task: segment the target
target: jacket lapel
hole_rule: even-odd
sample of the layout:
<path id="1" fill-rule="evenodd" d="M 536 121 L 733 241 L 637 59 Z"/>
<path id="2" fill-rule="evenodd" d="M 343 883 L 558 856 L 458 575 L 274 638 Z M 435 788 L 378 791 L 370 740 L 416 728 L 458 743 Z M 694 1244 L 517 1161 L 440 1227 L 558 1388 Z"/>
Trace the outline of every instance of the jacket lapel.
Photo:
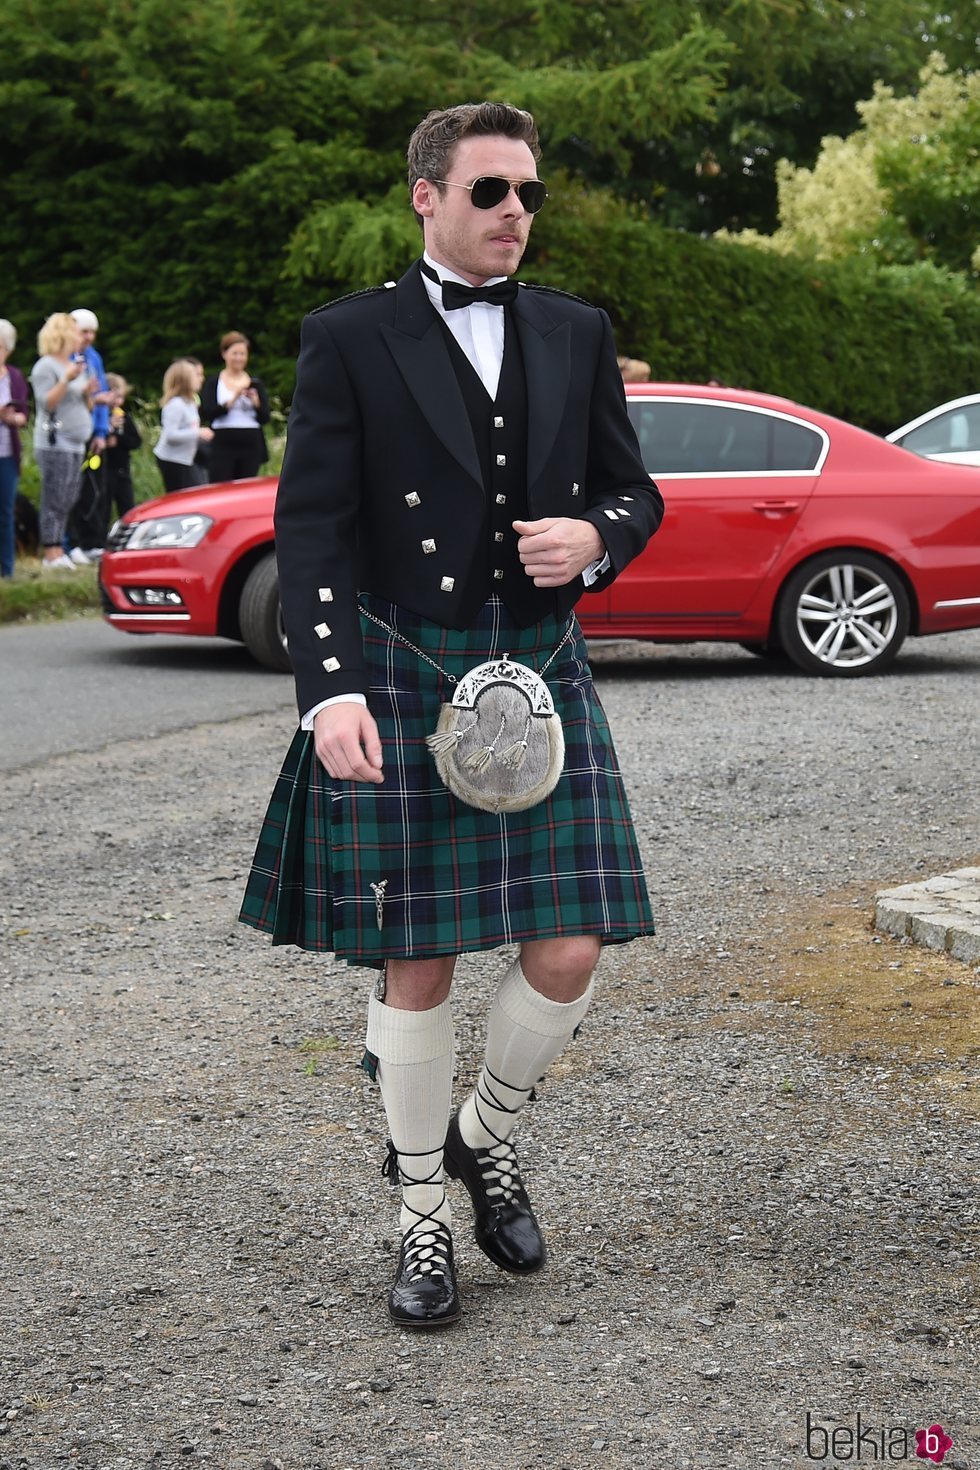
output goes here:
<path id="1" fill-rule="evenodd" d="M 570 381 L 570 326 L 568 322 L 557 322 L 549 312 L 545 300 L 537 292 L 521 288 L 513 307 L 523 354 L 528 396 L 528 431 L 527 476 L 529 492 L 545 467 L 562 421 Z"/>
<path id="2" fill-rule="evenodd" d="M 477 448 L 464 401 L 436 314 L 427 296 L 417 264 L 413 264 L 396 285 L 396 311 L 394 325 L 381 324 L 380 330 L 410 393 L 435 434 L 460 465 L 483 490 L 483 479 Z"/>

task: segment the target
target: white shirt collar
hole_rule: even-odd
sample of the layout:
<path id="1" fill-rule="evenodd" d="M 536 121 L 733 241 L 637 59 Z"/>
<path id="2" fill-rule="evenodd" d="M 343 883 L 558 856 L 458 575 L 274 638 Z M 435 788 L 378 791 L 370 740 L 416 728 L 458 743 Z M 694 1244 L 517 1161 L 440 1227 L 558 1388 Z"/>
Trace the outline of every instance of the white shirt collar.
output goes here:
<path id="1" fill-rule="evenodd" d="M 446 280 L 453 281 L 466 286 L 473 286 L 472 282 L 467 280 L 460 275 L 431 258 L 427 251 L 424 251 L 422 259 L 439 277 L 440 282 Z M 423 281 L 425 282 L 430 295 L 439 294 L 436 283 L 423 274 Z M 508 279 L 506 276 L 488 277 L 481 285 L 493 285 Z"/>

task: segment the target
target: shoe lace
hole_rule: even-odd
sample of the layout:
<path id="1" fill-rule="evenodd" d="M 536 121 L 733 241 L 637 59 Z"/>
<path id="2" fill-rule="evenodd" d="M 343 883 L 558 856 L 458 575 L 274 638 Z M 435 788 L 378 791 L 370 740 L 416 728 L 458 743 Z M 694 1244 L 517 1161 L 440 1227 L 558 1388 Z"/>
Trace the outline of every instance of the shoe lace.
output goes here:
<path id="1" fill-rule="evenodd" d="M 446 1277 L 449 1273 L 449 1261 L 452 1242 L 450 1230 L 443 1222 L 423 1217 L 411 1226 L 404 1239 L 404 1259 L 410 1280 L 415 1281 L 431 1277 Z"/>
<path id="2" fill-rule="evenodd" d="M 481 1103 L 499 1113 L 517 1115 L 524 1103 L 509 1107 L 494 1091 L 489 1079 L 513 1093 L 518 1090 L 497 1077 L 484 1064 L 477 1082 L 474 1097 L 475 1110 L 480 1124 L 496 1141 L 492 1146 L 473 1149 L 483 1178 L 487 1183 L 487 1196 L 499 1196 L 498 1204 L 511 1204 L 524 1192 L 515 1150 L 509 1136 L 503 1139 L 489 1124 L 481 1107 Z M 533 1088 L 524 1089 L 526 1096 L 533 1094 Z"/>
<path id="3" fill-rule="evenodd" d="M 446 1202 L 445 1190 L 431 1211 L 421 1212 L 402 1195 L 402 1204 L 416 1217 L 405 1233 L 403 1240 L 404 1262 L 411 1281 L 449 1275 L 452 1246 L 452 1237 L 449 1227 L 436 1217 L 436 1213 Z M 442 1182 L 442 1167 L 440 1162 L 430 1174 L 422 1177 L 414 1177 L 406 1172 L 404 1158 L 429 1156 L 400 1153 L 389 1139 L 387 1154 L 381 1168 L 382 1175 L 394 1186 L 433 1184 Z"/>

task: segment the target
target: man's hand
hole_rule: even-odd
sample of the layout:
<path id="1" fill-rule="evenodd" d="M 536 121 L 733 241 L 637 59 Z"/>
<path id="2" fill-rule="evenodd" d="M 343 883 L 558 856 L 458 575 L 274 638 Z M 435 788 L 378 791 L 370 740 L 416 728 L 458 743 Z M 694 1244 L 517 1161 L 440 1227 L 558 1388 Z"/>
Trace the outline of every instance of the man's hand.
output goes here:
<path id="1" fill-rule="evenodd" d="M 559 517 L 527 522 L 515 521 L 512 526 L 519 536 L 518 551 L 526 573 L 538 587 L 560 587 L 572 582 L 587 567 L 605 555 L 605 547 L 597 528 L 589 521 Z"/>
<path id="2" fill-rule="evenodd" d="M 382 748 L 376 723 L 367 709 L 358 703 L 345 701 L 328 706 L 317 713 L 314 719 L 314 742 L 317 756 L 329 774 L 336 779 L 363 781 L 378 784 L 383 782 L 382 763 Z"/>
<path id="3" fill-rule="evenodd" d="M 90 454 L 100 454 L 106 449 L 106 439 L 99 435 L 95 435 L 90 442 L 89 449 Z"/>

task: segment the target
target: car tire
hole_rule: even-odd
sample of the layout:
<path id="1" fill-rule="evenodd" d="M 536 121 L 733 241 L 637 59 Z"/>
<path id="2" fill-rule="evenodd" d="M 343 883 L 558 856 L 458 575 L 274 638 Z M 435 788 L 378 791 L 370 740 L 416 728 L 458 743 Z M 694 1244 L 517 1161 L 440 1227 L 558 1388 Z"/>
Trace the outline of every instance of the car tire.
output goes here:
<path id="1" fill-rule="evenodd" d="M 275 555 L 271 552 L 255 565 L 246 579 L 239 602 L 239 622 L 242 639 L 252 656 L 265 667 L 282 672 L 290 672 L 291 664 L 288 653 L 279 597 L 278 571 Z"/>
<path id="2" fill-rule="evenodd" d="M 780 642 L 788 657 L 805 672 L 825 677 L 854 678 L 880 673 L 893 662 L 911 626 L 909 597 L 899 573 L 888 562 L 869 552 L 843 549 L 818 555 L 798 567 L 786 582 L 780 601 L 778 624 Z"/>

